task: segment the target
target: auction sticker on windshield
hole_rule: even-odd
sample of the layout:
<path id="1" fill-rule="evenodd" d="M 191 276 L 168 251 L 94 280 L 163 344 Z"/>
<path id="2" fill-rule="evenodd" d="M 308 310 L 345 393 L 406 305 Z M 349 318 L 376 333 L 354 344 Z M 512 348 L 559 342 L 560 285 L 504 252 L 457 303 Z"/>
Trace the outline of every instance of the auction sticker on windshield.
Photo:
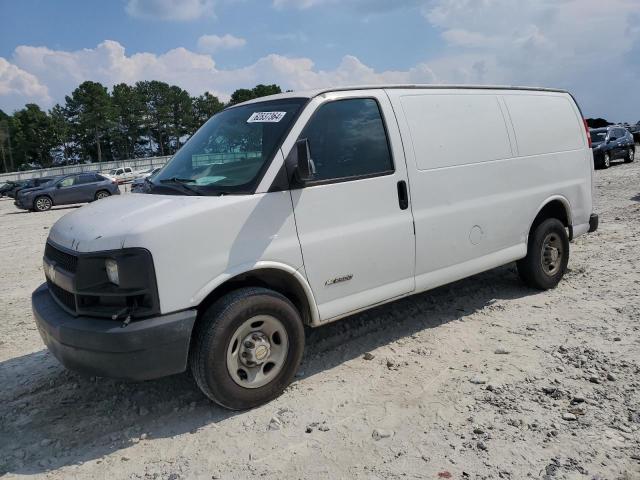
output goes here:
<path id="1" fill-rule="evenodd" d="M 247 121 L 247 123 L 273 123 L 280 122 L 287 112 L 254 112 Z"/>

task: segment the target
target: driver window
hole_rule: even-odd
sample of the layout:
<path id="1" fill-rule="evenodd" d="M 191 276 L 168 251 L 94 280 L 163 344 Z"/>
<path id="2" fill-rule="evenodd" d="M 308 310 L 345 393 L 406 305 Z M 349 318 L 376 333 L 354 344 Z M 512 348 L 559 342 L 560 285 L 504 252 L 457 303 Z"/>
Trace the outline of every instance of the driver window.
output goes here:
<path id="1" fill-rule="evenodd" d="M 67 177 L 60 182 L 60 187 L 68 187 L 73 185 L 74 183 L 75 177 Z"/>
<path id="2" fill-rule="evenodd" d="M 384 125 L 377 101 L 370 98 L 355 98 L 335 101 L 322 105 L 314 115 L 300 136 L 309 140 L 311 157 L 315 163 L 316 171 L 313 181 L 319 181 L 364 176 L 389 174 L 394 170 Z"/>

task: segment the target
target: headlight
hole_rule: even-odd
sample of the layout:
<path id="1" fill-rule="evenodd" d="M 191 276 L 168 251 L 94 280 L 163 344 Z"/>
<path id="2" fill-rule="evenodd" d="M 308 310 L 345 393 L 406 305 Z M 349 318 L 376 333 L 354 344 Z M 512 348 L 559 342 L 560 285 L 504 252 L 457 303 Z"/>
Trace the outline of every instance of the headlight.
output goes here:
<path id="1" fill-rule="evenodd" d="M 75 252 L 67 252 L 78 257 L 77 270 L 74 277 L 74 292 L 77 302 L 77 314 L 122 319 L 129 317 L 142 318 L 159 313 L 159 304 L 153 260 L 149 251 L 141 248 L 125 248 L 123 249 L 79 254 Z"/>
<path id="2" fill-rule="evenodd" d="M 116 285 L 120 285 L 119 279 L 118 264 L 116 260 L 112 259 L 107 259 L 105 262 L 105 266 L 108 278 L 110 282 Z"/>

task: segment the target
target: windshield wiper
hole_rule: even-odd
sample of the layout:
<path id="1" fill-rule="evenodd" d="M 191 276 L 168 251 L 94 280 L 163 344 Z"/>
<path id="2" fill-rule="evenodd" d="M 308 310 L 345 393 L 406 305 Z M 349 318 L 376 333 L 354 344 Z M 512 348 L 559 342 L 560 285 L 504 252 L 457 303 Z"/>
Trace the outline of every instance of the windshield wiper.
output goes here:
<path id="1" fill-rule="evenodd" d="M 190 192 L 195 195 L 202 195 L 202 192 L 198 189 L 190 185 L 188 185 L 194 181 L 191 179 L 187 179 L 181 178 L 174 177 L 160 180 L 160 184 L 167 184 L 180 185 L 184 189 Z"/>

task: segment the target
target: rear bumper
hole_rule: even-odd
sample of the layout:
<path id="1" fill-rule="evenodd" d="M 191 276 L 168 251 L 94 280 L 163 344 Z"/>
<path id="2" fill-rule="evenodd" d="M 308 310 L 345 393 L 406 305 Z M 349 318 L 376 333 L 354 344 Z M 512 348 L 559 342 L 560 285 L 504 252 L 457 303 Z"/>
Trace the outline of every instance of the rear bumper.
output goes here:
<path id="1" fill-rule="evenodd" d="M 596 214 L 591 214 L 589 220 L 589 228 L 588 233 L 594 232 L 598 229 L 599 223 L 599 216 Z"/>
<path id="2" fill-rule="evenodd" d="M 63 310 L 54 300 L 44 283 L 32 293 L 32 309 L 39 332 L 46 346 L 57 359 L 67 368 L 90 375 L 136 380 L 144 380 L 162 377 L 182 372 L 186 369 L 191 334 L 196 317 L 196 310 L 189 310 L 132 322 L 123 329 L 122 322 L 88 317 L 76 317 Z"/>

